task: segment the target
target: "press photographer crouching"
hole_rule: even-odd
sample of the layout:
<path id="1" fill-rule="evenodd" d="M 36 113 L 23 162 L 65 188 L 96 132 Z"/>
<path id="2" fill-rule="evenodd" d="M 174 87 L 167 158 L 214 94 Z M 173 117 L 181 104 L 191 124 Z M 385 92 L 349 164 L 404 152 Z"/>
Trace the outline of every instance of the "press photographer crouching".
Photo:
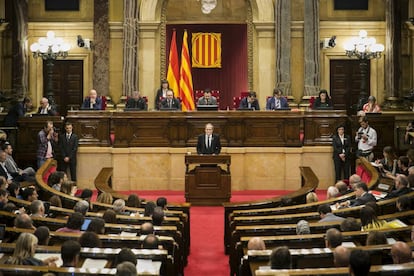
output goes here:
<path id="1" fill-rule="evenodd" d="M 367 160 L 371 162 L 372 161 L 374 157 L 373 150 L 377 143 L 377 135 L 376 130 L 369 126 L 368 121 L 366 117 L 362 117 L 359 119 L 360 127 L 357 132 L 355 138 L 355 140 L 358 144 L 357 154 L 356 152 L 357 157 L 363 157 L 367 159 Z"/>

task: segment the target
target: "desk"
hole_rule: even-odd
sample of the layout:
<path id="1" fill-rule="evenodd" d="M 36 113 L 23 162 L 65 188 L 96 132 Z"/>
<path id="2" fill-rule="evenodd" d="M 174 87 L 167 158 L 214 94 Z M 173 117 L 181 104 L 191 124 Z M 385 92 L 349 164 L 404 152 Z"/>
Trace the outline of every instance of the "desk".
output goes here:
<path id="1" fill-rule="evenodd" d="M 187 154 L 185 157 L 186 170 L 185 181 L 185 194 L 186 202 L 189 202 L 195 205 L 220 205 L 224 202 L 229 202 L 231 195 L 231 178 L 230 171 L 231 155 L 193 155 Z M 226 164 L 226 170 L 224 170 L 217 164 Z M 195 166 L 195 169 L 190 169 L 190 166 Z"/>

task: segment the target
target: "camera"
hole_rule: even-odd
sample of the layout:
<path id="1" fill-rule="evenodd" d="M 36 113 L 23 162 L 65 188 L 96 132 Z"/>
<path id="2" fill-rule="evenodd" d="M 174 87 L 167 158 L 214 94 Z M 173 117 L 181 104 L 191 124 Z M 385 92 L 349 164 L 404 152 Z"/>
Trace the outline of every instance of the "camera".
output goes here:
<path id="1" fill-rule="evenodd" d="M 359 132 L 357 133 L 358 139 L 362 139 L 361 138 L 364 133 L 363 132 Z"/>

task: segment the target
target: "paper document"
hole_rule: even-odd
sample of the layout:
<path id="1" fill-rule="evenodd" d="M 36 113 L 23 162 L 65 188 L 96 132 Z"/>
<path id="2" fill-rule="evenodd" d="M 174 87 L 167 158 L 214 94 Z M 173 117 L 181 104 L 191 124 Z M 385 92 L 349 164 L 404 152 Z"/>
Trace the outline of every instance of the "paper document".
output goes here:
<path id="1" fill-rule="evenodd" d="M 82 266 L 82 268 L 89 269 L 93 268 L 97 269 L 101 269 L 106 267 L 105 266 L 107 265 L 107 260 L 101 259 L 96 259 L 86 258 Z"/>
<path id="2" fill-rule="evenodd" d="M 61 258 L 60 253 L 37 253 L 34 255 L 34 259 L 35 258 L 42 260 L 42 261 L 48 258 L 53 257 L 58 257 L 58 260 L 56 261 L 55 262 L 57 266 L 57 267 L 61 267 L 63 263 L 62 259 Z"/>

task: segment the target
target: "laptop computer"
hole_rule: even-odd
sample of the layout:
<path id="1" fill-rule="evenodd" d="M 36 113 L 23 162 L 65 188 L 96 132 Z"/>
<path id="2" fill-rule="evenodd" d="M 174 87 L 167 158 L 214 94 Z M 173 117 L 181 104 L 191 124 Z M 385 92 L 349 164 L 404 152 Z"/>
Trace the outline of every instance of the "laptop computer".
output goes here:
<path id="1" fill-rule="evenodd" d="M 217 111 L 218 109 L 218 105 L 198 105 L 197 108 L 198 111 Z"/>

